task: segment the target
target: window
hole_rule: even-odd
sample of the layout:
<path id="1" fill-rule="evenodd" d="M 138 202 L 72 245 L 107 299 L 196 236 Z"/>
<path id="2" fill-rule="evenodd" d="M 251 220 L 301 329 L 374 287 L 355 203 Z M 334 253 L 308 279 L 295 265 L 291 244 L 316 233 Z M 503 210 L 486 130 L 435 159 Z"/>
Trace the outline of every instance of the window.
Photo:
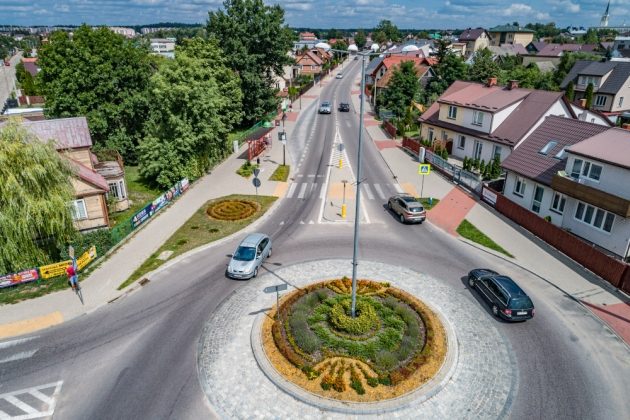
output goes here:
<path id="1" fill-rule="evenodd" d="M 480 141 L 475 141 L 474 150 L 474 154 L 473 159 L 480 159 L 481 157 L 481 156 L 483 145 Z"/>
<path id="2" fill-rule="evenodd" d="M 458 148 L 460 149 L 464 149 L 465 147 L 466 137 L 462 135 L 459 135 L 458 142 Z"/>
<path id="3" fill-rule="evenodd" d="M 560 160 L 564 160 L 566 157 L 566 147 L 564 147 L 553 157 L 556 159 Z"/>
<path id="4" fill-rule="evenodd" d="M 516 181 L 514 187 L 513 193 L 518 196 L 523 197 L 525 190 L 526 184 L 524 179 L 523 178 L 516 176 Z"/>
<path id="5" fill-rule="evenodd" d="M 573 165 L 571 173 L 571 177 L 576 178 L 584 177 L 596 181 L 600 180 L 603 167 L 600 165 L 595 164 L 588 161 L 584 161 L 581 159 L 575 159 Z"/>
<path id="6" fill-rule="evenodd" d="M 120 181 L 113 182 L 108 184 L 110 188 L 110 192 L 116 199 L 121 200 L 125 198 L 126 198 L 126 191 L 125 187 L 124 180 L 118 180 Z"/>
<path id="7" fill-rule="evenodd" d="M 449 106 L 448 113 L 448 118 L 451 119 L 456 119 L 457 113 L 457 107 L 455 106 Z"/>
<path id="8" fill-rule="evenodd" d="M 540 154 L 547 155 L 557 144 L 557 142 L 555 141 L 549 141 L 539 152 Z"/>
<path id="9" fill-rule="evenodd" d="M 502 147 L 497 145 L 494 145 L 493 154 L 493 159 L 499 159 L 500 161 L 501 155 Z"/>
<path id="10" fill-rule="evenodd" d="M 537 185 L 535 189 L 534 195 L 532 203 L 532 209 L 535 213 L 539 213 L 540 212 L 541 204 L 544 193 L 544 189 L 541 185 Z"/>
<path id="11" fill-rule="evenodd" d="M 428 141 L 430 141 L 432 143 L 434 139 L 434 129 L 432 128 L 428 128 Z"/>
<path id="12" fill-rule="evenodd" d="M 593 87 L 598 87 L 598 78 L 597 78 L 593 76 L 581 76 L 581 81 L 583 82 L 579 83 L 583 85 L 593 84 Z"/>
<path id="13" fill-rule="evenodd" d="M 481 126 L 483 123 L 483 121 L 484 113 L 480 111 L 475 110 L 474 112 L 473 110 L 473 119 L 472 124 L 475 125 Z"/>
<path id="14" fill-rule="evenodd" d="M 579 159 L 575 159 L 573 163 L 573 167 L 571 173 L 571 177 L 576 179 L 579 178 L 580 173 L 583 162 L 583 160 Z"/>
<path id="15" fill-rule="evenodd" d="M 618 107 L 622 107 L 623 102 L 624 98 L 625 97 L 621 97 L 620 96 L 619 101 Z"/>
<path id="16" fill-rule="evenodd" d="M 597 95 L 596 98 L 595 105 L 600 107 L 605 105 L 606 101 L 606 96 L 602 95 Z"/>
<path id="17" fill-rule="evenodd" d="M 85 202 L 83 199 L 79 199 L 71 202 L 71 211 L 73 220 L 80 220 L 87 219 L 87 212 Z"/>
<path id="18" fill-rule="evenodd" d="M 566 198 L 564 195 L 557 192 L 554 192 L 550 209 L 551 210 L 557 213 L 561 214 L 563 213 L 566 202 Z"/>
<path id="19" fill-rule="evenodd" d="M 597 229 L 607 232 L 611 232 L 615 217 L 614 214 L 587 204 L 578 201 L 574 218 Z"/>
<path id="20" fill-rule="evenodd" d="M 446 131 L 444 130 L 442 130 L 442 140 L 446 141 L 447 139 L 448 141 L 448 136 Z"/>

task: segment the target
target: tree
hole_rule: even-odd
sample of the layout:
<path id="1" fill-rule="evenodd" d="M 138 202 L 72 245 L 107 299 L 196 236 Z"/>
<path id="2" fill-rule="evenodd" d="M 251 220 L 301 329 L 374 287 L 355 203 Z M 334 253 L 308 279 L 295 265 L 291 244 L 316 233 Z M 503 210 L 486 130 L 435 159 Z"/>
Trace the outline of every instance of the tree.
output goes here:
<path id="1" fill-rule="evenodd" d="M 428 39 L 430 36 L 428 32 L 426 31 L 421 31 L 417 33 L 416 37 L 419 39 Z"/>
<path id="2" fill-rule="evenodd" d="M 37 95 L 37 90 L 35 86 L 35 81 L 33 77 L 25 68 L 23 62 L 21 62 L 16 65 L 16 77 L 20 85 L 23 94 L 29 96 L 33 95 Z"/>
<path id="3" fill-rule="evenodd" d="M 51 243 L 62 247 L 74 233 L 74 229 L 68 204 L 73 198 L 73 191 L 70 179 L 72 172 L 69 162 L 59 155 L 52 144 L 42 142 L 30 134 L 15 121 L 11 121 L 0 129 L 0 180 L 0 235 L 4 243 L 0 247 L 0 273 L 8 273 L 50 262 L 46 249 Z"/>
<path id="4" fill-rule="evenodd" d="M 366 43 L 366 36 L 364 31 L 363 30 L 359 30 L 356 34 L 354 38 L 355 43 L 360 49 L 364 47 Z"/>
<path id="5" fill-rule="evenodd" d="M 184 41 L 176 50 L 175 59 L 165 61 L 151 80 L 151 93 L 150 100 L 153 105 L 147 125 L 147 135 L 139 145 L 140 172 L 143 177 L 156 182 L 166 188 L 184 177 L 196 178 L 202 175 L 211 165 L 227 155 L 231 146 L 228 141 L 228 134 L 242 118 L 241 106 L 242 96 L 239 77 L 228 67 L 227 59 L 214 40 L 208 41 L 198 38 Z"/>
<path id="6" fill-rule="evenodd" d="M 573 66 L 577 60 L 588 60 L 599 61 L 601 58 L 601 56 L 593 54 L 581 52 L 569 52 L 562 55 L 557 69 L 554 74 L 554 79 L 557 85 L 561 85 L 562 82 Z"/>
<path id="7" fill-rule="evenodd" d="M 413 61 L 403 61 L 399 66 L 394 68 L 392 76 L 387 87 L 383 92 L 381 96 L 383 106 L 393 112 L 397 117 L 401 118 L 405 116 L 406 109 L 409 107 L 416 93 L 419 89 L 419 81 Z"/>
<path id="8" fill-rule="evenodd" d="M 485 48 L 476 52 L 473 58 L 473 63 L 470 69 L 469 74 L 470 80 L 481 82 L 485 82 L 489 77 L 497 77 L 500 71 L 499 66 L 493 61 L 491 52 L 486 48 Z"/>
<path id="9" fill-rule="evenodd" d="M 572 81 L 570 81 L 567 86 L 565 93 L 566 96 L 569 101 L 573 101 L 574 99 L 575 94 L 574 87 L 574 82 Z"/>
<path id="10" fill-rule="evenodd" d="M 45 113 L 49 117 L 87 116 L 92 138 L 97 146 L 117 149 L 125 158 L 126 162 L 132 163 L 136 161 L 135 149 L 143 133 L 143 126 L 148 111 L 147 92 L 150 77 L 153 71 L 148 50 L 106 28 L 93 29 L 85 24 L 77 29 L 71 40 L 67 32 L 56 31 L 51 34 L 50 41 L 40 49 L 38 63 L 41 69 L 38 75 L 42 92 L 46 97 Z"/>
<path id="11" fill-rule="evenodd" d="M 332 28 L 327 32 L 327 37 L 328 39 L 339 38 L 343 36 L 343 35 L 339 30 Z"/>
<path id="12" fill-rule="evenodd" d="M 597 30 L 593 28 L 589 28 L 583 38 L 583 42 L 586 44 L 597 44 L 599 41 L 599 37 L 598 32 Z"/>
<path id="13" fill-rule="evenodd" d="M 387 38 L 384 42 L 388 41 L 396 42 L 400 41 L 401 37 L 400 31 L 397 26 L 393 24 L 390 20 L 381 20 L 375 29 L 378 32 L 383 32 Z"/>
<path id="14" fill-rule="evenodd" d="M 230 66 L 241 77 L 242 102 L 245 119 L 248 123 L 257 121 L 278 107 L 279 99 L 276 95 L 274 80 L 274 74 L 283 74 L 283 66 L 292 62 L 287 53 L 292 47 L 292 31 L 284 24 L 284 10 L 278 5 L 268 6 L 261 0 L 225 0 L 223 4 L 224 9 L 209 13 L 207 28 L 208 36 L 215 39 L 224 52 Z"/>
<path id="15" fill-rule="evenodd" d="M 589 83 L 585 91 L 585 95 L 584 97 L 586 100 L 585 108 L 587 109 L 591 109 L 593 100 L 593 96 L 594 88 L 593 83 Z"/>
<path id="16" fill-rule="evenodd" d="M 382 31 L 375 31 L 372 35 L 372 40 L 377 43 L 377 44 L 382 45 L 386 43 L 388 39 L 386 34 Z"/>
<path id="17" fill-rule="evenodd" d="M 454 54 L 449 49 L 444 49 L 444 54 L 440 61 L 434 69 L 437 77 L 431 79 L 426 88 L 425 93 L 425 105 L 429 105 L 435 101 L 455 80 L 468 80 L 468 67 L 465 63 L 462 58 Z M 444 41 L 438 41 L 439 46 Z M 440 55 L 440 49 L 438 46 L 438 55 Z"/>

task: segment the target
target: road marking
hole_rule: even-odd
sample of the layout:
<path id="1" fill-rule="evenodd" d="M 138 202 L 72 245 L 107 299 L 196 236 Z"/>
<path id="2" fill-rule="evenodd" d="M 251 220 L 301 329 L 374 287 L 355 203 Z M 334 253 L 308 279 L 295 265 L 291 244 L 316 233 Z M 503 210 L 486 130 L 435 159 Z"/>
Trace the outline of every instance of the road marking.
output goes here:
<path id="1" fill-rule="evenodd" d="M 59 324 L 63 322 L 63 316 L 60 311 L 56 311 L 49 314 L 25 320 L 13 322 L 8 324 L 0 325 L 0 339 L 15 336 L 27 334 L 36 331 L 55 325 Z"/>
<path id="2" fill-rule="evenodd" d="M 7 407 L 8 405 L 12 406 L 12 412 L 21 411 L 26 414 L 10 415 L 0 410 L 0 419 L 23 420 L 50 417 L 54 414 L 56 403 L 60 393 L 63 381 L 59 381 L 43 385 L 11 392 L 0 395 L 0 405 Z M 28 403 L 17 397 L 27 397 Z M 43 404 L 37 404 L 34 400 L 40 401 Z"/>
<path id="3" fill-rule="evenodd" d="M 397 193 L 404 193 L 404 191 L 402 187 L 397 183 L 395 185 L 394 183 L 395 190 L 396 188 Z"/>
<path id="4" fill-rule="evenodd" d="M 308 223 L 309 225 L 313 225 L 314 223 L 313 219 L 312 221 L 311 219 Z"/>
<path id="5" fill-rule="evenodd" d="M 297 186 L 297 183 L 292 183 L 287 194 L 287 198 L 291 198 L 293 195 Z"/>
<path id="6" fill-rule="evenodd" d="M 30 351 L 26 351 L 14 354 L 8 357 L 1 359 L 0 360 L 0 364 L 29 358 L 33 356 L 39 349 L 38 349 Z"/>
<path id="7" fill-rule="evenodd" d="M 317 175 L 313 174 L 310 174 L 306 176 L 309 178 L 313 178 Z"/>
<path id="8" fill-rule="evenodd" d="M 299 178 L 303 177 L 303 174 L 299 174 L 295 177 Z"/>
<path id="9" fill-rule="evenodd" d="M 31 336 L 33 337 L 29 337 L 11 340 L 0 343 L 0 349 L 2 349 L 18 345 L 19 344 L 24 343 L 30 341 L 39 337 L 40 336 Z"/>
<path id="10" fill-rule="evenodd" d="M 9 396 L 4 397 L 4 400 L 15 406 L 26 413 L 30 415 L 34 414 L 39 413 L 37 410 L 27 404 L 26 404 L 14 396 L 9 395 Z"/>
<path id="11" fill-rule="evenodd" d="M 369 200 L 373 200 L 374 198 L 374 196 L 369 186 L 369 184 L 365 183 L 366 184 L 362 184 L 364 188 L 364 190 L 367 195 Z"/>
<path id="12" fill-rule="evenodd" d="M 373 184 L 375 189 L 377 193 L 380 197 L 381 199 L 385 199 L 386 197 L 380 185 L 378 184 Z"/>
<path id="13" fill-rule="evenodd" d="M 300 221 L 299 225 L 300 224 L 301 225 L 305 224 L 304 221 Z"/>
<path id="14" fill-rule="evenodd" d="M 297 198 L 299 199 L 303 199 L 305 195 L 306 190 L 308 183 L 302 183 L 300 189 L 299 193 Z"/>
<path id="15" fill-rule="evenodd" d="M 278 224 L 280 225 L 284 225 L 285 223 L 286 222 L 282 221 Z"/>

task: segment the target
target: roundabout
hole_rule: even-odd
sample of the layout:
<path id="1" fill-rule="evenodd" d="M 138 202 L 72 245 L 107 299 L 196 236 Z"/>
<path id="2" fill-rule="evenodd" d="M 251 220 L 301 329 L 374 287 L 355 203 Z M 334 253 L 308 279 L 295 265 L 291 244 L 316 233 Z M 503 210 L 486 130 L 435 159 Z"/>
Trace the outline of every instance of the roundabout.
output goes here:
<path id="1" fill-rule="evenodd" d="M 220 417 L 290 417 L 298 412 L 307 417 L 358 415 L 375 415 L 386 413 L 407 417 L 423 413 L 423 417 L 500 418 L 507 416 L 517 387 L 518 373 L 508 342 L 479 308 L 468 298 L 432 277 L 400 267 L 366 261 L 359 266 L 359 277 L 373 280 L 359 282 L 356 319 L 349 316 L 348 281 L 342 277 L 350 266 L 349 260 L 321 260 L 280 268 L 262 276 L 236 291 L 216 310 L 206 324 L 199 343 L 198 366 L 201 383 L 209 402 Z M 279 320 L 275 320 L 275 295 L 262 293 L 263 288 L 284 282 L 290 286 L 280 302 Z"/>

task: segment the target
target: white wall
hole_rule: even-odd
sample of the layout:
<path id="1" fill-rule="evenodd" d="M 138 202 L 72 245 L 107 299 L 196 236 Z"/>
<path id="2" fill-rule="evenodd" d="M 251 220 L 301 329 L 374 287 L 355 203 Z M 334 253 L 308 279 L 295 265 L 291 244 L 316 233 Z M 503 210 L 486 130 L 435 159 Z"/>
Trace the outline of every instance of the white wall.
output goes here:
<path id="1" fill-rule="evenodd" d="M 472 124 L 473 120 L 473 116 L 474 110 L 469 108 L 458 107 L 458 113 L 462 111 L 462 121 L 461 126 L 482 132 L 487 133 L 491 133 L 492 113 L 483 111 L 480 111 L 484 113 L 483 123 L 481 126 Z"/>
<path id="2" fill-rule="evenodd" d="M 495 130 L 511 115 L 515 108 L 519 106 L 522 102 L 522 100 L 494 114 L 492 118 L 491 131 Z"/>
<path id="3" fill-rule="evenodd" d="M 609 121 L 610 122 L 607 118 L 600 115 L 589 110 L 586 110 L 572 104 L 571 103 L 571 108 L 578 117 L 578 120 L 581 114 L 585 113 L 586 117 L 581 121 L 583 121 L 600 125 L 609 126 Z M 625 98 L 624 101 L 625 104 Z"/>
<path id="4" fill-rule="evenodd" d="M 575 159 L 581 159 L 584 161 L 589 161 L 595 164 L 602 166 L 602 170 L 599 182 L 586 177 L 583 182 L 584 184 L 605 192 L 630 200 L 630 170 L 625 169 L 598 161 L 594 159 L 590 159 L 568 153 L 567 159 L 567 163 L 565 167 L 565 172 L 570 176 Z"/>

